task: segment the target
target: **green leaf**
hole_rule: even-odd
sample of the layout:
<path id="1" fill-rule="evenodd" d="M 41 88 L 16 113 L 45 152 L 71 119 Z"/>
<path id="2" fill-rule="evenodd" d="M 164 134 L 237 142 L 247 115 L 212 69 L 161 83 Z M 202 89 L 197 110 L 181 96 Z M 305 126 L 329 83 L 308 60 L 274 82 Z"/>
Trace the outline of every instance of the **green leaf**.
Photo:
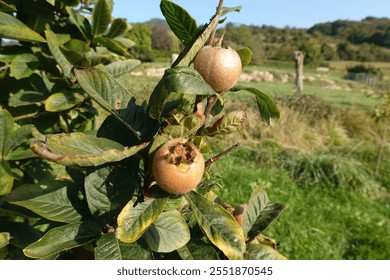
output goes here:
<path id="1" fill-rule="evenodd" d="M 160 215 L 146 232 L 144 236 L 147 243 L 152 251 L 159 252 L 165 252 L 163 253 L 171 252 L 185 245 L 190 239 L 190 234 L 189 229 L 187 224 L 181 215 L 176 209 L 171 211 L 164 212 L 160 214 Z"/>
<path id="2" fill-rule="evenodd" d="M 90 24 L 87 18 L 81 15 L 74 11 L 71 7 L 67 6 L 68 7 L 65 7 L 68 14 L 69 14 L 69 18 L 70 22 L 76 26 L 86 41 L 88 41 L 92 39 L 91 28 Z"/>
<path id="3" fill-rule="evenodd" d="M 7 147 L 8 151 L 6 155 L 4 157 L 5 160 L 15 160 L 27 158 L 31 157 L 35 157 L 35 155 L 30 153 L 30 149 L 27 150 L 25 147 L 21 146 L 26 140 L 27 136 L 31 134 L 33 126 L 31 125 L 25 125 L 15 130 L 15 132 L 7 138 Z"/>
<path id="4" fill-rule="evenodd" d="M 9 106 L 13 107 L 24 106 L 35 104 L 41 102 L 46 98 L 42 93 L 35 91 L 26 91 L 22 90 L 17 93 L 13 94 L 9 99 Z"/>
<path id="5" fill-rule="evenodd" d="M 96 36 L 105 33 L 111 21 L 112 5 L 113 7 L 112 1 L 110 0 L 97 0 L 94 7 L 92 14 L 92 32 L 93 36 Z"/>
<path id="6" fill-rule="evenodd" d="M 40 35 L 31 29 L 26 25 L 20 21 L 16 18 L 6 13 L 0 12 L 0 37 L 3 38 L 13 39 L 21 41 L 29 41 L 46 42 L 46 40 Z"/>
<path id="7" fill-rule="evenodd" d="M 80 54 L 84 55 L 89 52 L 91 51 L 91 49 L 88 44 L 83 41 L 76 39 L 72 39 L 68 41 L 67 41 L 64 46 L 66 49 L 71 50 Z"/>
<path id="8" fill-rule="evenodd" d="M 281 254 L 276 250 L 269 246 L 261 244 L 248 244 L 244 257 L 245 260 L 287 260 L 287 258 Z"/>
<path id="9" fill-rule="evenodd" d="M 7 64 L 10 64 L 15 57 L 18 55 L 14 54 L 11 54 L 13 53 L 9 54 L 1 53 L 0 56 L 0 61 Z"/>
<path id="10" fill-rule="evenodd" d="M 96 224 L 89 221 L 81 223 L 69 224 L 62 226 L 57 227 L 50 230 L 41 238 L 37 241 L 33 243 L 26 247 L 23 251 L 25 255 L 31 258 L 44 258 L 60 252 L 66 250 L 73 248 L 78 247 L 91 241 L 96 239 L 101 232 L 101 228 Z"/>
<path id="11" fill-rule="evenodd" d="M 52 5 L 51 5 L 45 1 L 39 1 L 30 1 L 24 2 L 22 6 L 18 5 L 17 7 L 21 9 L 18 14 L 27 14 L 28 16 L 23 18 L 24 23 L 34 30 L 39 33 L 44 32 L 46 24 L 51 24 L 54 19 L 54 12 L 53 14 L 54 9 Z"/>
<path id="12" fill-rule="evenodd" d="M 5 159 L 8 159 L 8 155 L 17 147 L 24 143 L 25 142 L 27 137 L 31 134 L 33 129 L 33 125 L 25 125 L 16 129 L 10 134 L 6 137 L 6 141 L 4 143 L 3 149 L 3 153 L 5 157 Z"/>
<path id="13" fill-rule="evenodd" d="M 36 140 L 31 143 L 32 150 L 38 155 L 48 160 L 54 161 L 60 164 L 67 165 L 74 165 L 82 167 L 89 166 L 96 166 L 111 162 L 116 162 L 132 156 L 147 146 L 149 143 L 145 143 L 135 146 L 129 147 L 125 147 L 118 143 L 109 139 L 103 138 L 99 138 L 95 136 L 82 133 L 77 132 L 69 134 L 59 134 L 51 135 L 46 137 L 46 142 Z"/>
<path id="14" fill-rule="evenodd" d="M 6 248 L 9 243 L 11 236 L 9 232 L 0 232 L 0 260 L 6 259 L 5 258 L 7 254 L 7 248 Z"/>
<path id="15" fill-rule="evenodd" d="M 190 205 L 197 222 L 210 241 L 224 253 L 227 258 L 236 260 L 242 259 L 245 251 L 245 240 L 243 232 L 241 228 L 232 215 L 219 205 L 214 203 L 196 192 L 193 191 L 184 195 Z"/>
<path id="16" fill-rule="evenodd" d="M 0 11 L 5 12 L 15 12 L 17 11 L 14 5 L 3 2 L 5 1 L 0 1 Z"/>
<path id="17" fill-rule="evenodd" d="M 238 55 L 240 56 L 242 67 L 249 65 L 252 59 L 252 51 L 248 48 L 243 48 L 238 50 L 237 51 Z"/>
<path id="18" fill-rule="evenodd" d="M 47 2 L 53 6 L 55 6 L 55 0 L 46 0 L 46 2 Z"/>
<path id="19" fill-rule="evenodd" d="M 115 188 L 114 180 L 116 174 L 113 169 L 113 167 L 108 166 L 104 166 L 99 168 L 88 168 L 85 179 L 85 189 L 88 206 L 91 212 L 95 216 L 101 216 L 111 212 L 114 207 L 112 201 L 112 197 L 117 188 Z"/>
<path id="20" fill-rule="evenodd" d="M 97 246 L 95 249 L 95 259 L 98 260 L 148 260 L 152 259 L 152 255 L 139 241 L 131 243 L 125 243 L 117 239 L 114 233 L 109 233 L 101 236 L 97 241 Z"/>
<path id="21" fill-rule="evenodd" d="M 90 66 L 89 60 L 87 58 L 88 53 L 91 51 L 89 45 L 82 41 L 77 39 L 70 39 L 64 46 L 60 46 L 61 51 L 69 62 L 74 66 L 77 66 L 86 67 Z"/>
<path id="22" fill-rule="evenodd" d="M 213 89 L 207 84 L 205 82 L 198 72 L 192 68 L 186 67 L 178 67 L 173 69 L 167 69 L 164 75 L 153 91 L 150 98 L 149 103 L 149 113 L 150 117 L 154 119 L 159 120 L 165 104 L 169 96 L 173 93 L 179 93 L 191 95 L 195 96 L 198 95 L 214 95 L 215 93 Z"/>
<path id="23" fill-rule="evenodd" d="M 61 51 L 59 45 L 56 35 L 50 30 L 45 30 L 45 33 L 47 41 L 48 46 L 54 58 L 60 66 L 63 72 L 64 76 L 68 78 L 71 76 L 71 72 L 73 67 L 73 65 L 69 62 Z"/>
<path id="24" fill-rule="evenodd" d="M 178 253 L 183 260 L 219 260 L 218 254 L 215 250 L 212 245 L 200 239 L 192 238 L 186 245 L 182 247 L 177 250 Z"/>
<path id="25" fill-rule="evenodd" d="M 118 111 L 120 109 L 126 108 L 129 102 L 133 97 L 124 87 L 107 72 L 93 68 L 88 68 L 86 69 L 76 69 L 75 71 L 77 79 L 81 86 L 99 105 L 112 114 L 115 118 L 121 122 L 140 140 L 139 133 L 125 121 L 122 118 Z"/>
<path id="26" fill-rule="evenodd" d="M 7 195 L 6 200 L 10 203 L 26 208 L 49 220 L 67 223 L 75 223 L 81 221 L 88 212 L 84 203 L 78 198 L 79 188 L 74 183 L 63 181 L 44 181 L 36 184 L 26 184 L 19 187 Z"/>
<path id="27" fill-rule="evenodd" d="M 7 144 L 6 144 L 8 136 L 12 134 L 15 128 L 14 129 L 15 125 L 12 115 L 6 110 L 1 108 L 0 113 L 0 157 L 3 158 L 6 154 L 6 150 L 4 149 Z"/>
<path id="28" fill-rule="evenodd" d="M 60 49 L 63 54 L 68 61 L 73 65 L 71 66 L 82 67 L 89 67 L 90 65 L 89 61 L 84 55 L 79 53 L 72 50 L 70 50 L 64 47 L 60 46 Z"/>
<path id="29" fill-rule="evenodd" d="M 271 125 L 279 120 L 280 116 L 280 111 L 271 97 L 265 93 L 255 88 L 248 87 L 242 86 L 236 86 L 229 91 L 233 92 L 237 92 L 242 90 L 247 91 L 255 95 L 257 103 L 258 108 L 262 119 L 265 124 L 267 125 Z"/>
<path id="30" fill-rule="evenodd" d="M 0 232 L 0 249 L 4 248 L 5 247 L 9 244 L 10 238 L 11 237 L 9 232 Z"/>
<path id="31" fill-rule="evenodd" d="M 159 134 L 154 137 L 153 142 L 150 148 L 149 149 L 149 155 L 150 155 L 154 152 L 162 145 L 166 142 L 171 139 L 169 136 L 170 135 L 163 134 Z"/>
<path id="32" fill-rule="evenodd" d="M 139 170 L 139 158 L 130 158 L 116 165 L 110 165 L 99 167 L 95 167 L 87 168 L 86 172 L 84 188 L 85 188 L 85 193 L 90 211 L 95 217 L 99 217 L 100 220 L 109 219 L 113 216 L 117 215 L 117 212 L 128 202 L 128 198 L 133 196 L 134 192 L 140 187 L 140 182 L 138 174 Z"/>
<path id="33" fill-rule="evenodd" d="M 116 18 L 111 24 L 110 28 L 107 33 L 106 36 L 106 37 L 110 38 L 114 38 L 122 35 L 127 31 L 128 27 L 127 19 L 125 18 Z"/>
<path id="34" fill-rule="evenodd" d="M 38 240 L 41 236 L 40 232 L 27 223 L 17 222 L 5 222 L 4 219 L 3 220 L 0 224 L 0 231 L 4 232 L 5 231 L 10 233 L 11 237 L 9 241 L 9 243 L 17 248 L 22 249 L 26 247 L 28 245 Z"/>
<path id="35" fill-rule="evenodd" d="M 160 9 L 166 20 L 171 29 L 174 33 L 184 45 L 190 42 L 192 38 L 196 35 L 198 31 L 198 27 L 196 22 L 187 11 L 178 5 L 170 1 L 166 0 L 162 0 L 160 3 Z"/>
<path id="36" fill-rule="evenodd" d="M 38 156 L 27 146 L 21 145 L 8 154 L 4 159 L 8 161 L 12 161 L 26 159 L 36 157 Z"/>
<path id="37" fill-rule="evenodd" d="M 198 117 L 193 115 L 189 115 L 191 116 L 187 116 L 177 125 L 170 125 L 164 128 L 163 133 L 168 135 L 172 138 L 188 137 L 189 136 L 193 135 L 202 125 L 202 123 Z"/>
<path id="38" fill-rule="evenodd" d="M 127 48 L 120 42 L 115 39 L 108 38 L 101 36 L 97 36 L 96 38 L 95 36 L 94 43 L 96 44 L 100 44 L 100 45 L 105 47 L 109 50 L 119 55 L 127 57 L 131 57 L 131 55 L 127 52 Z"/>
<path id="39" fill-rule="evenodd" d="M 116 37 L 115 40 L 116 41 L 120 43 L 126 48 L 128 49 L 136 45 L 136 43 L 130 39 L 123 37 Z M 128 55 L 131 56 L 131 54 Z"/>
<path id="40" fill-rule="evenodd" d="M 100 52 L 96 53 L 95 52 L 91 52 L 86 55 L 86 57 L 90 67 L 98 66 L 100 64 L 106 64 L 111 62 L 112 60 L 112 56 L 111 56 L 107 53 L 101 53 L 100 55 Z"/>
<path id="41" fill-rule="evenodd" d="M 13 174 L 12 173 L 11 168 L 7 162 L 3 160 L 0 160 L 0 196 L 8 194 L 12 189 L 14 178 Z"/>
<path id="42" fill-rule="evenodd" d="M 189 66 L 192 62 L 198 52 L 206 43 L 209 39 L 214 29 L 216 29 L 219 23 L 221 15 L 223 15 L 232 11 L 238 11 L 239 7 L 231 9 L 227 8 L 222 9 L 221 13 L 216 13 L 211 19 L 209 23 L 204 25 L 199 31 L 196 36 L 193 36 L 191 40 L 186 44 L 186 46 L 172 65 L 172 68 L 179 66 Z"/>
<path id="43" fill-rule="evenodd" d="M 146 200 L 145 202 L 134 205 L 133 201 L 129 201 L 128 203 L 122 210 L 118 217 L 117 222 L 118 226 L 116 231 L 116 235 L 118 239 L 122 241 L 127 243 L 131 243 L 137 241 L 154 222 L 158 217 L 163 210 L 168 200 L 168 196 L 164 198 L 159 198 Z"/>
<path id="44" fill-rule="evenodd" d="M 24 53 L 26 54 L 22 54 L 15 56 L 15 57 L 12 61 L 10 67 L 10 76 L 14 78 L 20 80 L 18 79 L 26 78 L 30 76 L 34 73 L 34 71 L 37 66 L 38 60 L 37 56 L 33 55 L 34 54 Z"/>
<path id="45" fill-rule="evenodd" d="M 31 134 L 33 127 L 32 125 L 26 125 L 19 127 L 16 126 L 14 122 L 11 114 L 6 110 L 1 110 L 0 113 L 0 159 L 11 160 L 11 154 L 17 147 L 21 145 L 25 142 L 27 137 Z M 9 186 L 13 180 L 11 178 L 12 172 L 9 171 L 8 164 L 4 163 L 3 164 L 1 173 L 4 175 L 3 181 L 4 180 L 3 184 Z M 14 158 L 15 154 L 12 155 Z"/>
<path id="46" fill-rule="evenodd" d="M 64 111 L 70 109 L 74 107 L 82 102 L 83 101 L 74 95 L 75 94 L 68 93 L 58 92 L 60 93 L 55 93 L 51 95 L 46 99 L 45 104 L 45 110 L 49 112 L 59 112 Z"/>
<path id="47" fill-rule="evenodd" d="M 141 65 L 141 61 L 140 60 L 132 59 L 128 59 L 126 60 L 116 61 L 109 64 L 104 67 L 104 70 L 110 74 L 114 77 L 118 77 L 125 74 L 129 73 L 133 70 Z"/>
<path id="48" fill-rule="evenodd" d="M 220 119 L 217 120 L 213 125 L 208 128 L 207 129 L 207 136 L 214 136 L 219 134 L 226 135 L 236 131 L 241 128 L 241 126 L 246 117 L 244 112 L 242 111 L 234 111 L 228 113 Z"/>
<path id="49" fill-rule="evenodd" d="M 211 20 L 209 24 L 204 25 L 198 33 L 198 35 L 193 37 L 186 45 L 186 46 L 172 65 L 172 69 L 178 66 L 189 66 L 192 62 L 199 50 L 203 47 L 210 37 L 212 32 L 218 25 L 221 14 L 215 14 Z"/>
<path id="50" fill-rule="evenodd" d="M 279 203 L 274 203 L 270 201 L 266 192 L 264 188 L 260 187 L 253 192 L 249 200 L 247 208 L 244 212 L 243 221 L 243 229 L 245 234 L 249 239 L 256 236 L 267 228 L 280 214 L 286 207 L 286 205 Z"/>

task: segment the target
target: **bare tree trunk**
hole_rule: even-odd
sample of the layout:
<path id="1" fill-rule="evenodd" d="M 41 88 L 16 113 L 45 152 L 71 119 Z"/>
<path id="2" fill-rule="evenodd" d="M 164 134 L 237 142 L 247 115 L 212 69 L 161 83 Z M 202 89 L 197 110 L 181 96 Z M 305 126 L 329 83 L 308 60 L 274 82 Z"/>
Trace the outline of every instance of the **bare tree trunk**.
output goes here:
<path id="1" fill-rule="evenodd" d="M 303 91 L 303 72 L 304 56 L 303 52 L 299 51 L 294 51 L 292 54 L 292 58 L 295 62 L 295 66 L 296 78 L 295 82 L 297 89 L 297 91 L 300 95 Z"/>

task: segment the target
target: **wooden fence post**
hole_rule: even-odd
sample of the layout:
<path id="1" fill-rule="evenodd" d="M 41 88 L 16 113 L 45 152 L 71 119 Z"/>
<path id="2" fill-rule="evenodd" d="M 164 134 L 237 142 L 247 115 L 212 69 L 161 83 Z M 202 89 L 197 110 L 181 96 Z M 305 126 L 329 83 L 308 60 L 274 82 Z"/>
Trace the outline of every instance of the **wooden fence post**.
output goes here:
<path id="1" fill-rule="evenodd" d="M 292 58 L 295 62 L 295 67 L 296 77 L 295 82 L 297 89 L 297 91 L 299 94 L 303 92 L 303 72 L 304 56 L 303 52 L 299 51 L 294 51 L 292 54 Z"/>

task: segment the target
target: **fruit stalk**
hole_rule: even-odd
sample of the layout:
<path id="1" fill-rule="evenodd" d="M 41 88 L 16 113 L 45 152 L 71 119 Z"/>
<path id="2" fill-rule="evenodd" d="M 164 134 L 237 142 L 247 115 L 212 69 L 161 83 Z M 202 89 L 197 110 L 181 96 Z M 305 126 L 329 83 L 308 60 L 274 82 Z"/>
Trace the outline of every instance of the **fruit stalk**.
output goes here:
<path id="1" fill-rule="evenodd" d="M 197 135 L 199 136 L 202 135 L 203 131 L 204 131 L 205 125 L 207 121 L 211 114 L 213 108 L 215 104 L 218 99 L 216 95 L 215 95 L 208 97 L 207 102 L 206 109 L 205 107 L 204 116 L 205 121 L 203 124 L 198 130 L 196 134 Z"/>

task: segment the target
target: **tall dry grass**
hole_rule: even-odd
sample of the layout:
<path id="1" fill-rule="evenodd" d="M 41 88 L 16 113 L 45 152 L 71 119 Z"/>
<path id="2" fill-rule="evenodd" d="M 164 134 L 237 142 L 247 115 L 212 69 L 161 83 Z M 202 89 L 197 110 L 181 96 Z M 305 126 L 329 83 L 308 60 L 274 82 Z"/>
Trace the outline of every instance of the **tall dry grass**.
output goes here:
<path id="1" fill-rule="evenodd" d="M 227 112 L 239 108 L 243 108 L 247 117 L 241 129 L 236 133 L 231 135 L 223 140 L 229 145 L 239 141 L 244 145 L 252 146 L 265 141 L 274 141 L 286 148 L 299 150 L 308 152 L 313 151 L 326 151 L 340 147 L 359 145 L 359 141 L 370 141 L 375 145 L 379 145 L 381 128 L 371 116 L 371 112 L 363 109 L 348 107 L 328 106 L 316 101 L 311 104 L 307 104 L 304 106 L 313 106 L 309 109 L 301 109 L 295 104 L 291 105 L 288 101 L 279 101 L 278 106 L 281 112 L 280 120 L 274 126 L 266 126 L 261 120 L 255 103 L 248 100 L 235 100 L 227 103 L 225 109 Z"/>

